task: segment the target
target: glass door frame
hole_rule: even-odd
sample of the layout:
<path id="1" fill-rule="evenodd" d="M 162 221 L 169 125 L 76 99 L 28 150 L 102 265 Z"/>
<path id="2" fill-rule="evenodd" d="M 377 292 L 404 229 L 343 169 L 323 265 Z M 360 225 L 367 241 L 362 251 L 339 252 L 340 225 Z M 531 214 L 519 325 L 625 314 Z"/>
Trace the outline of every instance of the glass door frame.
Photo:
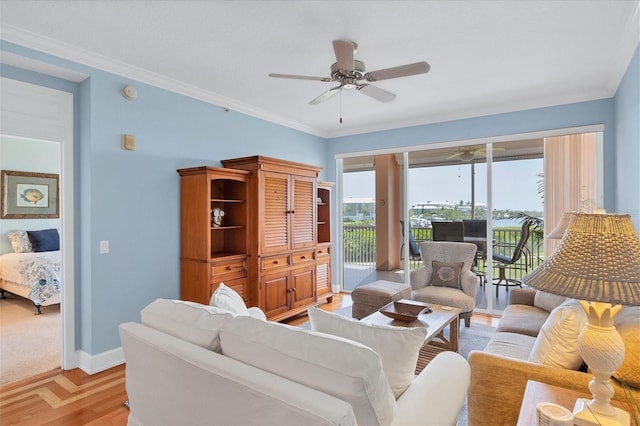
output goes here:
<path id="1" fill-rule="evenodd" d="M 344 172 L 343 159 L 383 154 L 403 154 L 403 170 L 401 179 L 402 191 L 402 197 L 405 205 L 407 198 L 408 156 L 410 152 L 447 148 L 461 148 L 474 145 L 485 145 L 486 153 L 486 170 L 487 211 L 487 235 L 492 235 L 493 227 L 490 219 L 493 211 L 492 159 L 493 153 L 493 146 L 502 142 L 515 142 L 523 140 L 580 133 L 604 133 L 604 124 L 594 125 L 497 136 L 493 136 L 473 139 L 434 143 L 411 146 L 405 146 L 360 152 L 340 153 L 334 156 L 336 163 L 336 216 L 336 230 L 335 263 L 337 291 L 341 291 L 344 287 L 344 281 L 343 230 L 344 224 L 342 211 L 343 207 L 343 184 L 342 177 Z M 404 239 L 403 258 L 408 259 L 409 242 L 408 227 L 408 207 L 404 205 L 401 210 L 404 221 Z M 603 167 L 602 134 L 599 138 L 599 144 L 596 173 L 599 187 L 603 187 Z M 502 311 L 494 311 L 491 297 L 487 302 L 487 309 L 476 309 L 479 313 L 500 314 Z M 487 264 L 492 264 L 493 253 L 492 246 L 487 244 Z M 405 283 L 409 283 L 410 272 L 405 263 L 404 270 Z M 492 282 L 492 268 L 487 268 L 486 274 L 487 282 Z"/>

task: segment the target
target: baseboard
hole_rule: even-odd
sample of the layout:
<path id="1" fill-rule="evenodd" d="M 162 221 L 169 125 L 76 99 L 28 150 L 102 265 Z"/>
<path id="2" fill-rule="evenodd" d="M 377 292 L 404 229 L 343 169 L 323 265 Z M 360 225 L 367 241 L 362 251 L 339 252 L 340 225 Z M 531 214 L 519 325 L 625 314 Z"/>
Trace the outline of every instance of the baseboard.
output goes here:
<path id="1" fill-rule="evenodd" d="M 79 368 L 86 373 L 90 375 L 98 373 L 105 370 L 124 363 L 125 361 L 122 347 L 120 347 L 115 349 L 95 355 L 90 355 L 83 351 L 78 351 Z"/>

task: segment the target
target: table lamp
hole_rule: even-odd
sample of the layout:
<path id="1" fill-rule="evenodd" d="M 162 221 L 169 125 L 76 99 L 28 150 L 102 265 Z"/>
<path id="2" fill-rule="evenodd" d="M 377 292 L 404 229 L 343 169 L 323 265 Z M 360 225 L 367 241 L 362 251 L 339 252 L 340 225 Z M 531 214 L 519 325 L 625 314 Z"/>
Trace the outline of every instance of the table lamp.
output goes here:
<path id="1" fill-rule="evenodd" d="M 574 409 L 574 424 L 579 425 L 630 425 L 630 415 L 625 411 L 614 407 L 609 403 L 615 391 L 610 383 L 610 377 L 621 365 L 624 359 L 624 342 L 614 326 L 614 318 L 623 305 L 640 305 L 640 242 L 629 215 L 572 213 L 566 232 L 553 254 L 529 274 L 522 279 L 522 283 L 542 291 L 572 298 L 579 299 L 588 316 L 588 321 L 578 337 L 580 354 L 594 375 L 589 385 L 593 398 L 590 402 L 579 398 Z"/>
<path id="2" fill-rule="evenodd" d="M 547 236 L 547 238 L 552 239 L 561 239 L 565 233 L 572 215 L 577 212 L 570 211 L 572 212 L 564 212 L 559 222 Z"/>

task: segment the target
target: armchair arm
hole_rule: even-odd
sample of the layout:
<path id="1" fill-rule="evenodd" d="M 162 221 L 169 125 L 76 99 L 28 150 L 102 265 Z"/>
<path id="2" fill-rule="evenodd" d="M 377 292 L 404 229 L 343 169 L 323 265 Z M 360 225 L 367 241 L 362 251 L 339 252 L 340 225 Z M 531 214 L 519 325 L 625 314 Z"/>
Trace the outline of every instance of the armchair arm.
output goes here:
<path id="1" fill-rule="evenodd" d="M 430 283 L 431 279 L 431 271 L 427 271 L 427 268 L 423 266 L 423 267 L 410 271 L 410 282 L 412 290 L 416 290 L 422 288 L 426 286 Z"/>
<path id="2" fill-rule="evenodd" d="M 581 372 L 551 367 L 496 355 L 481 351 L 471 351 L 468 357 L 471 368 L 471 382 L 467 396 L 468 422 L 469 426 L 477 426 L 493 424 L 498 425 L 516 425 L 527 380 L 533 380 L 590 394 L 588 384 L 591 379 L 591 375 Z M 618 397 L 622 394 L 615 393 Z"/>
<path id="3" fill-rule="evenodd" d="M 461 274 L 460 281 L 461 286 L 464 293 L 471 296 L 475 299 L 477 291 L 478 285 L 478 277 L 473 271 L 463 270 Z"/>
<path id="4" fill-rule="evenodd" d="M 537 290 L 531 289 L 514 288 L 510 293 L 510 305 L 516 304 L 534 306 L 534 301 Z"/>

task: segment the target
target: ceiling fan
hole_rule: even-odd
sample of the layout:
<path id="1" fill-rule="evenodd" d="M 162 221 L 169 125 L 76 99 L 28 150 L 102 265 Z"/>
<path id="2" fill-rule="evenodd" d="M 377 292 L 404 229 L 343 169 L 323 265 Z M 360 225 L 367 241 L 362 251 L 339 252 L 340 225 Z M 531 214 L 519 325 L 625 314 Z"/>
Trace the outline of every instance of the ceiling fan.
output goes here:
<path id="1" fill-rule="evenodd" d="M 458 148 L 457 152 L 447 157 L 447 160 L 456 159 L 456 158 L 463 162 L 467 162 L 471 161 L 476 158 L 482 158 L 486 157 L 486 151 L 484 148 L 476 147 L 467 147 L 463 148 Z M 498 147 L 493 147 L 493 151 L 501 151 L 505 149 Z"/>
<path id="2" fill-rule="evenodd" d="M 430 65 L 424 61 L 370 72 L 366 72 L 364 62 L 354 59 L 358 44 L 345 40 L 333 40 L 333 46 L 336 58 L 336 62 L 330 67 L 331 72 L 330 77 L 323 77 L 270 73 L 269 77 L 308 80 L 327 82 L 334 82 L 340 83 L 309 102 L 312 106 L 327 100 L 336 94 L 342 89 L 353 89 L 381 102 L 391 102 L 396 95 L 380 88 L 366 83 L 426 73 L 430 70 Z"/>

